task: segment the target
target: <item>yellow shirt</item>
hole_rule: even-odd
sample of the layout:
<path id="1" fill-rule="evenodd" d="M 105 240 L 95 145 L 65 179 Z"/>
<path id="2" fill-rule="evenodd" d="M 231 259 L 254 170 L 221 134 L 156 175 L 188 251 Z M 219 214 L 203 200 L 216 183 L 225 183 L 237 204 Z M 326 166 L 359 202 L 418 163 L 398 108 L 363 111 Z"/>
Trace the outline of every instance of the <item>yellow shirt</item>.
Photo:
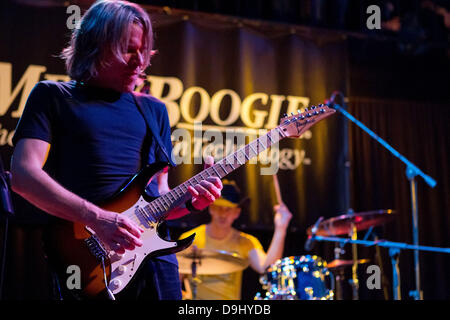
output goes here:
<path id="1" fill-rule="evenodd" d="M 206 225 L 202 225 L 182 234 L 179 239 L 185 238 L 194 233 L 197 233 L 193 244 L 199 248 L 203 248 L 213 250 L 223 250 L 232 253 L 236 253 L 248 260 L 249 252 L 254 249 L 264 249 L 258 239 L 253 236 L 237 230 L 233 229 L 227 237 L 219 240 L 209 237 L 206 232 Z M 218 275 L 199 276 L 201 282 L 197 284 L 197 292 L 196 299 L 203 300 L 241 300 L 241 288 L 243 271 Z"/>

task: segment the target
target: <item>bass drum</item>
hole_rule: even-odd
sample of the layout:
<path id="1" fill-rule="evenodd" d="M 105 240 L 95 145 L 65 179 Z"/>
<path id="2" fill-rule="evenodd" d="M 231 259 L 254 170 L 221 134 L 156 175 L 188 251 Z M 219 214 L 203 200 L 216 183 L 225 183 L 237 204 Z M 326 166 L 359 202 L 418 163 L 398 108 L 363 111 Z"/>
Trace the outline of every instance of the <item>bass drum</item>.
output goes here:
<path id="1" fill-rule="evenodd" d="M 260 277 L 260 282 L 264 290 L 266 290 L 264 297 L 259 293 L 255 296 L 255 300 L 333 300 L 334 295 L 334 291 L 332 287 L 334 283 L 332 274 L 327 268 L 327 263 L 319 257 L 307 255 L 305 256 L 296 256 L 286 257 L 278 260 L 268 268 L 265 274 Z"/>

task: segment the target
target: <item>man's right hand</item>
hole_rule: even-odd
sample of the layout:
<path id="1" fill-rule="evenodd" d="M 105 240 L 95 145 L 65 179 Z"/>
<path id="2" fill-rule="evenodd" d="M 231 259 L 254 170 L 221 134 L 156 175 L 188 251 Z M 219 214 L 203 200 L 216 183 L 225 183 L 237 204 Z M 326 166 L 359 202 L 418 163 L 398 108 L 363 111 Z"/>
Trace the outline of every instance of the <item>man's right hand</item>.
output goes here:
<path id="1" fill-rule="evenodd" d="M 137 246 L 142 246 L 142 242 L 138 239 L 143 231 L 131 220 L 124 215 L 102 209 L 72 193 L 59 184 L 42 169 L 45 163 L 50 147 L 50 143 L 37 139 L 29 139 L 25 138 L 20 140 L 15 148 L 11 163 L 11 172 L 12 176 L 11 183 L 12 189 L 34 205 L 44 211 L 63 219 L 84 224 L 91 228 L 106 246 L 118 253 L 122 253 L 126 250 L 132 250 Z"/>
<path id="2" fill-rule="evenodd" d="M 96 234 L 104 244 L 117 253 L 122 254 L 127 250 L 134 250 L 136 246 L 140 247 L 144 244 L 139 239 L 144 230 L 136 225 L 133 221 L 124 215 L 109 211 L 101 210 L 97 215 L 97 219 L 88 225 Z"/>

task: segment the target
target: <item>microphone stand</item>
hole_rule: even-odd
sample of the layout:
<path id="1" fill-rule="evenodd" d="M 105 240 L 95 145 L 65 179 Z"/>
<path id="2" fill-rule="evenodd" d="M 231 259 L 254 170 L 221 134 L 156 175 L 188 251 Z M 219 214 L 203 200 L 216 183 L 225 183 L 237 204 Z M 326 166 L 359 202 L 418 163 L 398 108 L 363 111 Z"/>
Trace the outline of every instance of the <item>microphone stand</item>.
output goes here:
<path id="1" fill-rule="evenodd" d="M 395 156 L 401 160 L 406 166 L 406 176 L 410 183 L 411 195 L 412 218 L 413 224 L 413 242 L 415 246 L 419 246 L 418 212 L 417 195 L 415 176 L 421 176 L 430 187 L 434 188 L 437 182 L 431 177 L 422 172 L 421 170 L 402 155 L 362 123 L 354 117 L 341 106 L 332 102 L 329 107 L 333 108 L 338 111 L 357 125 L 388 150 Z M 415 300 L 423 300 L 423 293 L 420 288 L 420 274 L 419 251 L 414 249 L 415 282 L 416 284 L 416 290 L 409 293 Z"/>
<path id="2" fill-rule="evenodd" d="M 311 235 L 310 235 L 305 243 L 304 247 L 305 251 L 311 251 L 314 243 L 316 234 L 318 230 L 318 227 L 321 222 L 324 218 L 322 215 L 316 222 L 312 228 L 311 229 Z"/>

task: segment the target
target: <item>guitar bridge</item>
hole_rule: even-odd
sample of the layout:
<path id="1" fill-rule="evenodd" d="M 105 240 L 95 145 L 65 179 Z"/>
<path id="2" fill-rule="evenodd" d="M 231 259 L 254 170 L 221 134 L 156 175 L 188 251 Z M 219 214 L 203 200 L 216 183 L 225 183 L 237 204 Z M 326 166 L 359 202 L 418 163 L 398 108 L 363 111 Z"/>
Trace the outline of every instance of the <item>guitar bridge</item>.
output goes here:
<path id="1" fill-rule="evenodd" d="M 100 262 L 108 258 L 108 253 L 101 243 L 99 239 L 94 235 L 92 235 L 92 236 L 84 240 L 89 250 Z"/>

